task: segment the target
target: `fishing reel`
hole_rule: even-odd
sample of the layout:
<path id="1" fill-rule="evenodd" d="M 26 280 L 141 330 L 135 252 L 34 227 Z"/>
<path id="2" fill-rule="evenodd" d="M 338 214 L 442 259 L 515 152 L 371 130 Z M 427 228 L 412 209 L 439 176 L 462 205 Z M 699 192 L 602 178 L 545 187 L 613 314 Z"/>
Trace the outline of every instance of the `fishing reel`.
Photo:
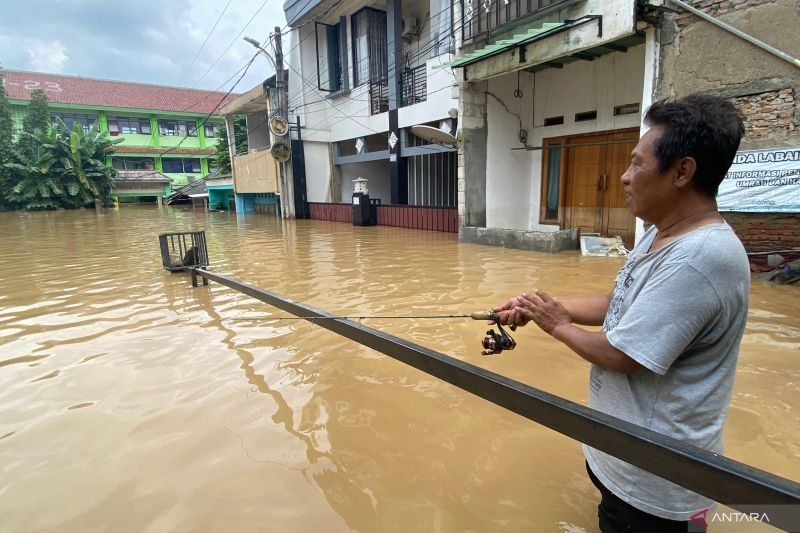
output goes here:
<path id="1" fill-rule="evenodd" d="M 480 353 L 483 355 L 493 355 L 502 353 L 505 350 L 512 350 L 517 346 L 514 340 L 498 322 L 496 325 L 499 331 L 498 333 L 492 329 L 487 330 L 486 334 L 482 341 L 482 346 L 485 350 Z M 491 311 L 484 317 L 489 320 L 496 320 L 499 318 Z M 512 331 L 516 331 L 516 325 L 511 324 L 508 328 Z"/>

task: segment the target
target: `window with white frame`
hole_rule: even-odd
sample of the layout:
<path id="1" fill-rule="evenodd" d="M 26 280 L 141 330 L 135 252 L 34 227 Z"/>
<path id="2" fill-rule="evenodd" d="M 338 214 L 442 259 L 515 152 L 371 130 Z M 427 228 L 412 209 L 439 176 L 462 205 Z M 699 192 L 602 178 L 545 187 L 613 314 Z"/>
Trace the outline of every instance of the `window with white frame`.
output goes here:
<path id="1" fill-rule="evenodd" d="M 193 137 L 197 136 L 197 125 L 196 121 L 178 120 L 165 120 L 161 119 L 158 121 L 159 131 L 159 135 L 164 136 L 170 136 Z"/>
<path id="2" fill-rule="evenodd" d="M 67 128 L 71 130 L 74 123 L 80 124 L 84 132 L 88 132 L 95 123 L 97 122 L 98 116 L 93 114 L 67 113 L 59 113 L 52 113 L 51 118 L 52 127 L 56 127 L 57 122 L 56 118 L 60 118 L 65 124 Z"/>
<path id="3" fill-rule="evenodd" d="M 151 134 L 151 123 L 149 118 L 139 117 L 109 116 L 107 121 L 110 135 L 129 134 Z"/>

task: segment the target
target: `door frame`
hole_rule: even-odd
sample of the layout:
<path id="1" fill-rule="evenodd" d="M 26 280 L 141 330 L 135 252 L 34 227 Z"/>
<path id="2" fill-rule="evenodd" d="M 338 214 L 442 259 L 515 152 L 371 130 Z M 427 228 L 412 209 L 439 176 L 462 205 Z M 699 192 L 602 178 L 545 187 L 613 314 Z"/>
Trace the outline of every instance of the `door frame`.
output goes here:
<path id="1" fill-rule="evenodd" d="M 607 135 L 635 133 L 641 137 L 640 128 L 636 127 L 629 128 L 605 130 L 545 138 L 542 141 L 543 150 L 540 179 L 540 206 L 539 223 L 552 225 L 557 223 L 560 229 L 565 229 L 565 225 L 569 206 L 568 200 L 573 192 L 573 184 L 566 174 L 570 145 L 581 144 L 581 139 L 601 135 Z M 547 148 L 554 145 L 558 145 L 562 147 L 559 164 L 559 190 L 558 213 L 557 219 L 546 219 L 547 174 L 549 165 L 549 151 Z"/>

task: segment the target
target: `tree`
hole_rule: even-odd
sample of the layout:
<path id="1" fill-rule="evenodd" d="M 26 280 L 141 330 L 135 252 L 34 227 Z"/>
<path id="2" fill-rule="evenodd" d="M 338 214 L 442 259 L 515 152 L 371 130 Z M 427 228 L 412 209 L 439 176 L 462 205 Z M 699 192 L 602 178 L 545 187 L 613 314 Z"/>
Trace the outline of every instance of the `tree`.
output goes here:
<path id="1" fill-rule="evenodd" d="M 59 119 L 53 129 L 44 133 L 40 131 L 35 135 L 25 132 L 21 134 L 32 138 L 34 158 L 28 158 L 18 150 L 17 156 L 21 163 L 6 165 L 18 173 L 18 183 L 13 187 L 9 198 L 20 208 L 32 210 L 63 207 L 72 209 L 83 207 L 97 199 L 105 206 L 111 206 L 111 191 L 116 170 L 105 165 L 105 159 L 114 153 L 114 145 L 120 143 L 122 139 L 111 140 L 106 132 L 100 132 L 95 126 L 85 133 L 80 123 L 74 123 L 71 130 Z"/>
<path id="2" fill-rule="evenodd" d="M 5 198 L 5 193 L 12 185 L 12 172 L 4 166 L 13 162 L 13 120 L 11 114 L 10 106 L 6 96 L 4 79 L 0 72 L 0 211 L 10 207 Z"/>
<path id="3" fill-rule="evenodd" d="M 230 174 L 231 170 L 230 151 L 229 153 L 227 129 L 223 127 L 223 134 L 218 139 L 215 148 L 215 153 L 212 157 L 215 166 L 220 174 Z M 234 124 L 234 137 L 236 141 L 236 155 L 247 153 L 248 149 L 246 116 L 235 116 L 233 120 Z"/>
<path id="4" fill-rule="evenodd" d="M 35 160 L 40 156 L 38 143 L 36 141 L 36 137 L 40 133 L 47 133 L 51 128 L 51 121 L 47 98 L 41 89 L 35 89 L 31 94 L 31 99 L 28 105 L 27 112 L 22 124 L 22 130 L 33 135 L 21 135 L 17 144 L 17 149 L 27 161 Z"/>

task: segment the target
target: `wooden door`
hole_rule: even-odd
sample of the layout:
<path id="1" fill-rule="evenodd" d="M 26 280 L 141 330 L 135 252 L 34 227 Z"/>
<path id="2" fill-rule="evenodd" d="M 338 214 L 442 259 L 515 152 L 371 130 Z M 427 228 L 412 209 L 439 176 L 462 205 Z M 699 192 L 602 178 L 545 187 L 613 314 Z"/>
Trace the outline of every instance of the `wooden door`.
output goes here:
<path id="1" fill-rule="evenodd" d="M 581 233 L 598 233 L 602 235 L 620 235 L 628 248 L 633 246 L 635 229 L 635 220 L 627 208 L 624 201 L 625 194 L 620 179 L 630 163 L 630 155 L 638 140 L 638 131 L 634 130 L 570 137 L 565 139 L 566 146 L 567 211 L 566 227 L 580 229 Z"/>
<path id="2" fill-rule="evenodd" d="M 605 235 L 620 235 L 628 248 L 633 246 L 635 234 L 635 219 L 625 204 L 625 197 L 624 188 L 621 182 L 621 177 L 627 169 L 630 163 L 631 153 L 638 141 L 638 132 L 627 132 L 619 134 L 611 134 L 609 140 L 614 144 L 608 144 L 605 159 L 606 167 L 602 185 L 603 191 L 601 233 Z"/>
<path id="3" fill-rule="evenodd" d="M 581 233 L 595 233 L 600 232 L 602 197 L 601 192 L 601 175 L 600 162 L 604 159 L 605 145 L 600 143 L 604 142 L 605 135 L 581 137 L 577 139 L 568 139 L 568 144 L 580 145 L 567 148 L 567 177 L 570 191 L 568 200 L 570 217 L 568 227 L 580 229 Z"/>

